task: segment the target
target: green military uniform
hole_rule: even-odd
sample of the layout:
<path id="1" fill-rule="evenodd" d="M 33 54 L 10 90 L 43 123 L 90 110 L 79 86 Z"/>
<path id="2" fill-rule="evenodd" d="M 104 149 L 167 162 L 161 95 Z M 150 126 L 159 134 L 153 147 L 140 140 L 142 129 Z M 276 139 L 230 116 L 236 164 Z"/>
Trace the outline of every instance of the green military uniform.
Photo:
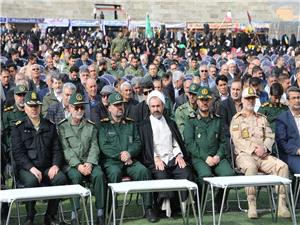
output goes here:
<path id="1" fill-rule="evenodd" d="M 132 75 L 136 77 L 143 77 L 144 75 L 143 70 L 140 68 L 134 68 L 134 67 L 130 65 L 130 66 L 126 68 L 124 73 L 126 74 L 124 75 Z"/>
<path id="2" fill-rule="evenodd" d="M 141 143 L 137 128 L 133 120 L 129 118 L 125 118 L 119 123 L 117 123 L 110 118 L 103 118 L 99 126 L 99 143 L 100 149 L 105 158 L 101 162 L 103 163 L 103 167 L 107 176 L 108 182 L 114 183 L 121 182 L 123 174 L 126 174 L 133 178 L 133 180 L 150 180 L 151 176 L 149 172 L 146 167 L 136 160 L 141 151 Z M 120 153 L 123 151 L 128 151 L 133 162 L 131 165 L 124 165 L 126 164 L 120 160 Z M 109 104 L 117 104 L 123 102 L 121 95 L 116 92 L 109 95 Z M 144 202 L 146 207 L 151 207 L 151 201 L 150 194 L 143 194 Z"/>
<path id="3" fill-rule="evenodd" d="M 72 125 L 71 122 L 72 118 L 70 116 L 69 119 L 65 119 L 59 123 L 58 128 L 65 158 L 69 167 L 68 166 L 67 174 L 73 185 L 74 184 L 82 184 L 83 180 L 90 179 L 93 187 L 94 193 L 96 200 L 96 209 L 104 209 L 105 193 L 105 188 L 104 175 L 100 166 L 98 165 L 100 152 L 97 140 L 97 130 L 93 122 L 83 119 L 79 125 Z M 92 164 L 92 172 L 90 176 L 86 177 L 81 174 L 77 169 L 78 165 L 82 164 L 87 163 Z M 83 101 L 83 96 L 78 93 L 74 93 L 70 98 L 70 104 L 75 105 L 86 104 Z M 75 203 L 77 208 L 79 208 L 79 200 L 80 199 L 76 198 Z"/>
<path id="4" fill-rule="evenodd" d="M 195 69 L 191 68 L 184 73 L 188 75 L 199 76 L 199 69 Z"/>
<path id="5" fill-rule="evenodd" d="M 197 116 L 192 117 L 186 122 L 184 130 L 184 139 L 186 144 L 187 150 L 191 155 L 192 160 L 192 164 L 196 172 L 197 176 L 197 182 L 201 185 L 203 181 L 203 177 L 209 177 L 215 174 L 218 176 L 229 176 L 234 175 L 234 171 L 225 156 L 226 148 L 226 139 L 222 129 L 221 119 L 216 116 L 211 114 L 207 117 L 201 117 L 200 113 L 198 113 Z M 210 91 L 205 87 L 200 87 L 198 94 L 198 99 L 205 98 L 211 98 Z M 206 162 L 208 156 L 214 156 L 216 155 L 220 157 L 220 161 L 216 166 L 210 167 Z"/>
<path id="6" fill-rule="evenodd" d="M 189 117 L 193 117 L 196 115 L 196 111 L 189 102 L 187 102 L 177 108 L 175 112 L 175 121 L 177 125 L 182 136 L 183 136 L 184 127 L 186 122 L 189 118 Z M 196 96 L 199 89 L 200 86 L 198 84 L 194 83 L 190 84 L 189 93 L 196 94 Z"/>
<path id="7" fill-rule="evenodd" d="M 5 109 L 2 116 L 3 128 L 3 138 L 2 142 L 5 146 L 5 148 L 9 150 L 11 145 L 11 133 L 12 129 L 15 125 L 17 121 L 23 121 L 26 116 L 26 113 L 23 111 L 19 110 L 17 106 L 15 105 L 4 108 Z M 26 86 L 22 85 L 19 85 L 14 88 L 14 94 L 26 94 L 27 90 L 28 91 Z"/>
<path id="8" fill-rule="evenodd" d="M 125 51 L 126 49 L 128 52 L 132 52 L 131 51 L 130 45 L 127 38 L 122 38 L 116 37 L 116 38 L 112 40 L 111 49 L 111 55 L 112 57 L 114 53 L 117 52 L 121 53 Z"/>
<path id="9" fill-rule="evenodd" d="M 276 105 L 270 102 L 267 102 L 260 106 L 258 112 L 266 116 L 269 123 L 273 132 L 275 132 L 275 120 L 278 115 L 284 111 L 288 110 L 288 106 L 283 104 L 279 103 L 279 105 Z"/>
<path id="10" fill-rule="evenodd" d="M 42 115 L 45 116 L 46 116 L 48 109 L 50 105 L 58 102 L 58 100 L 55 96 L 53 90 L 52 91 L 45 96 L 44 96 L 43 100 L 42 111 Z"/>
<path id="11" fill-rule="evenodd" d="M 124 71 L 118 68 L 114 69 L 110 68 L 107 72 L 115 77 L 115 78 L 120 79 L 124 76 Z"/>

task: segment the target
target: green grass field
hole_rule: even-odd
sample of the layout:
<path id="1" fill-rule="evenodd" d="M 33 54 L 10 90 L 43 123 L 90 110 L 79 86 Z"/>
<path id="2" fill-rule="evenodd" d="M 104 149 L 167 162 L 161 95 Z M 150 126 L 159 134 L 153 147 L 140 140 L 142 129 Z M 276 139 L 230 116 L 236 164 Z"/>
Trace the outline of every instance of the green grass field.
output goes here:
<path id="1" fill-rule="evenodd" d="M 235 202 L 236 196 L 234 191 L 232 190 L 229 197 L 229 210 L 223 213 L 222 218 L 221 224 L 224 225 L 271 225 L 275 224 L 280 225 L 285 225 L 292 224 L 291 219 L 284 219 L 278 218 L 277 224 L 273 220 L 270 212 L 266 211 L 259 213 L 259 218 L 254 220 L 247 219 L 247 214 L 238 210 L 237 202 Z M 125 213 L 125 217 L 132 217 L 141 216 L 142 214 L 141 206 L 138 206 L 135 201 L 132 201 L 130 205 L 126 207 Z M 176 217 L 174 218 L 164 218 L 159 221 L 156 225 L 178 225 L 183 224 L 182 217 Z M 268 208 L 268 203 L 267 194 L 263 188 L 257 202 L 259 208 Z M 151 224 L 144 218 L 140 219 L 128 219 L 124 220 L 124 224 L 133 225 L 142 225 Z M 206 208 L 208 212 L 205 213 L 203 219 L 203 225 L 212 224 L 212 213 L 210 213 L 211 205 L 209 200 Z M 63 203 L 63 207 L 66 212 L 64 214 L 67 220 L 70 218 L 68 211 L 70 210 L 70 201 L 66 199 Z M 45 210 L 46 202 L 37 202 L 37 209 L 38 213 L 42 214 Z M 43 215 L 38 215 L 33 223 L 36 225 L 43 225 Z M 12 213 L 13 213 L 13 217 L 10 222 L 11 225 L 17 225 L 16 214 L 16 209 L 14 206 Z M 298 209 L 296 213 L 298 224 L 300 224 L 300 210 Z M 190 224 L 196 224 L 191 213 L 190 220 Z M 25 209 L 24 205 L 21 205 L 21 215 L 25 213 Z M 245 199 L 245 195 L 243 190 L 241 188 L 240 194 L 243 199 Z M 247 207 L 246 202 L 242 202 L 243 208 Z M 26 219 L 22 216 L 21 222 Z M 119 202 L 122 198 L 122 196 L 119 196 Z M 120 212 L 120 207 L 117 211 Z M 132 197 L 135 199 L 135 196 Z M 81 216 L 81 212 L 79 215 Z"/>

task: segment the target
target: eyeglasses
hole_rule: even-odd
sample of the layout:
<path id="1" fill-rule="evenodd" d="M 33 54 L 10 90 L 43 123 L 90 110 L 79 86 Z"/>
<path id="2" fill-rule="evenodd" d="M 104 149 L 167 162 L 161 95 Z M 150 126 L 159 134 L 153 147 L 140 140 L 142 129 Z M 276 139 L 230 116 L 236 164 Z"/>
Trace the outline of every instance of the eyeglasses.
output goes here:
<path id="1" fill-rule="evenodd" d="M 208 72 L 208 70 L 201 70 L 201 72 Z"/>
<path id="2" fill-rule="evenodd" d="M 109 96 L 110 95 L 106 95 L 104 94 L 100 96 L 103 98 L 108 98 Z"/>
<path id="3" fill-rule="evenodd" d="M 84 106 L 74 106 L 74 109 L 77 111 L 79 111 L 79 109 L 83 111 L 84 110 Z"/>
<path id="4" fill-rule="evenodd" d="M 25 93 L 17 93 L 19 94 L 15 94 L 20 97 L 23 97 L 27 94 Z"/>

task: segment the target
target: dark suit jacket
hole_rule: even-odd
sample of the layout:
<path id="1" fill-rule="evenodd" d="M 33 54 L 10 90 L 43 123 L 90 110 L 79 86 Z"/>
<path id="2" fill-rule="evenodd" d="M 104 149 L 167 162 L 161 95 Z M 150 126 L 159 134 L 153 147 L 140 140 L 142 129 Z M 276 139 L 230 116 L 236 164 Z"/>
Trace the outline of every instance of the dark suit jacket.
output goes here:
<path id="1" fill-rule="evenodd" d="M 141 159 L 144 165 L 149 168 L 154 166 L 154 153 L 153 151 L 154 147 L 153 138 L 153 131 L 151 125 L 150 118 L 148 117 L 147 119 L 141 122 L 138 126 L 141 139 L 142 146 L 142 150 Z M 179 145 L 186 161 L 188 161 L 188 157 L 184 143 L 182 139 L 182 137 L 175 122 L 167 117 L 165 117 L 167 123 L 173 136 Z"/>
<path id="2" fill-rule="evenodd" d="M 280 157 L 284 157 L 287 155 L 297 155 L 297 151 L 300 147 L 300 135 L 294 118 L 290 110 L 289 110 L 280 114 L 276 119 L 276 130 L 275 135 Z"/>
<path id="3" fill-rule="evenodd" d="M 232 118 L 237 112 L 235 106 L 235 105 L 231 97 L 229 95 L 228 99 L 225 100 L 221 102 L 220 107 L 220 114 L 224 128 L 224 132 L 227 137 L 230 137 L 230 133 L 229 129 Z"/>
<path id="4" fill-rule="evenodd" d="M 176 111 L 177 108 L 181 105 L 187 102 L 188 100 L 188 98 L 186 94 L 184 93 L 182 94 L 175 99 L 174 111 Z"/>

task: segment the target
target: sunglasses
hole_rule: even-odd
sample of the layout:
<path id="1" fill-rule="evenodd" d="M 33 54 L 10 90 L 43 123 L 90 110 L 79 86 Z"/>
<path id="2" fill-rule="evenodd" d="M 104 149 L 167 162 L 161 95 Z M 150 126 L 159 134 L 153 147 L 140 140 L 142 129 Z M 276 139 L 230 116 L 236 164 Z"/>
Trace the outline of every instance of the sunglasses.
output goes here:
<path id="1" fill-rule="evenodd" d="M 201 70 L 201 72 L 208 72 L 208 70 Z"/>
<path id="2" fill-rule="evenodd" d="M 142 93 L 145 95 L 147 95 L 152 91 L 146 91 Z"/>
<path id="3" fill-rule="evenodd" d="M 15 94 L 20 97 L 22 96 L 23 97 L 27 94 L 25 93 L 17 93 L 19 94 Z"/>
<path id="4" fill-rule="evenodd" d="M 102 98 L 108 98 L 110 96 L 108 95 L 101 95 Z"/>
<path id="5" fill-rule="evenodd" d="M 83 111 L 84 110 L 84 106 L 74 106 L 74 108 L 77 112 L 79 109 Z"/>

